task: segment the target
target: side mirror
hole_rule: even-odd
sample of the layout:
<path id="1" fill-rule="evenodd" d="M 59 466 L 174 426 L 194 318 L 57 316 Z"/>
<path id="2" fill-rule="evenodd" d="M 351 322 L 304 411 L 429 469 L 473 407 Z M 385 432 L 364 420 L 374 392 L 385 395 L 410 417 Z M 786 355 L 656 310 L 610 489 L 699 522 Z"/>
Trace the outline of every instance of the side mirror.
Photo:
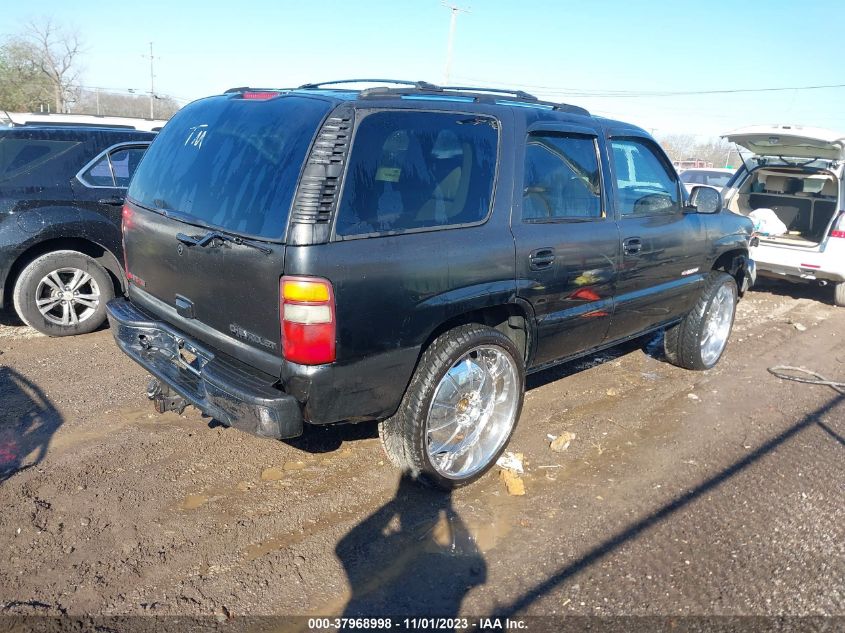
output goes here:
<path id="1" fill-rule="evenodd" d="M 690 194 L 689 206 L 699 213 L 709 214 L 718 213 L 723 207 L 723 201 L 721 193 L 716 189 L 706 186 L 694 186 Z"/>

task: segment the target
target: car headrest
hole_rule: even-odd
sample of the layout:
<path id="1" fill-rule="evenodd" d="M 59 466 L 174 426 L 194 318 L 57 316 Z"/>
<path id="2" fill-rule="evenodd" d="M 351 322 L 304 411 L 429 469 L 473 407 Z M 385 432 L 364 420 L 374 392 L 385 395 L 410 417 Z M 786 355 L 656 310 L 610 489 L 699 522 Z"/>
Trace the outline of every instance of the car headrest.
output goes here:
<path id="1" fill-rule="evenodd" d="M 782 193 L 786 192 L 788 182 L 790 179 L 784 176 L 768 175 L 765 181 L 765 191 L 772 193 Z"/>
<path id="2" fill-rule="evenodd" d="M 820 195 L 828 197 L 838 197 L 838 188 L 837 183 L 834 179 L 829 179 L 825 181 L 824 185 L 821 190 Z"/>

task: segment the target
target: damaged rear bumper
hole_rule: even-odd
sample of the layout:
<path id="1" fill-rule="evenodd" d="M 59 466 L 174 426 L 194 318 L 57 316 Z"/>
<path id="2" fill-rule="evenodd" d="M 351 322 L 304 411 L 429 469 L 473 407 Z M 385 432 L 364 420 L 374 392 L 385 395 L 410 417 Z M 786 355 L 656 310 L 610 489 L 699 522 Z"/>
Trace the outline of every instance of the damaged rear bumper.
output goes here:
<path id="1" fill-rule="evenodd" d="M 108 302 L 107 313 L 114 338 L 121 350 L 188 402 L 222 423 L 259 436 L 279 439 L 299 436 L 303 429 L 303 418 L 300 405 L 294 397 L 281 391 L 273 386 L 278 379 L 255 370 L 234 359 L 215 352 L 192 340 L 183 333 L 164 322 L 155 319 L 125 299 L 119 298 Z"/>

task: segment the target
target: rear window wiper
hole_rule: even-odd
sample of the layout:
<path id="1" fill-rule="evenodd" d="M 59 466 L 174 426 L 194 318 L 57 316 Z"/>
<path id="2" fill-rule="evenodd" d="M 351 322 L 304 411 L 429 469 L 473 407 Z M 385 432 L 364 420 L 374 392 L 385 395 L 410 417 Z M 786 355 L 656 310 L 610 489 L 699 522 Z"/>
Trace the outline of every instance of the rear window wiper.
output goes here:
<path id="1" fill-rule="evenodd" d="M 217 240 L 224 242 L 230 242 L 235 244 L 249 247 L 260 251 L 265 254 L 271 254 L 273 251 L 269 248 L 252 241 L 246 240 L 239 236 L 227 234 L 217 230 L 213 230 L 200 237 L 193 237 L 180 232 L 176 236 L 177 240 L 189 246 L 197 246 L 204 247 L 210 244 L 214 245 Z"/>

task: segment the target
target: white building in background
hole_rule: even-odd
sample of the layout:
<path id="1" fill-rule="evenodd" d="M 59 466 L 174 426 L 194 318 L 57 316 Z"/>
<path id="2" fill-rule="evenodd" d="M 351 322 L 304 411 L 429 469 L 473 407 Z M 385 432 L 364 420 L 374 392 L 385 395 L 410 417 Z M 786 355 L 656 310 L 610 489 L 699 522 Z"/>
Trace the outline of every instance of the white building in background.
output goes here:
<path id="1" fill-rule="evenodd" d="M 41 113 L 21 113 L 7 112 L 0 110 L 0 125 L 38 125 L 43 126 L 66 125 L 119 127 L 147 131 L 159 131 L 165 124 L 167 120 L 146 119 L 142 118 L 79 114 Z"/>

